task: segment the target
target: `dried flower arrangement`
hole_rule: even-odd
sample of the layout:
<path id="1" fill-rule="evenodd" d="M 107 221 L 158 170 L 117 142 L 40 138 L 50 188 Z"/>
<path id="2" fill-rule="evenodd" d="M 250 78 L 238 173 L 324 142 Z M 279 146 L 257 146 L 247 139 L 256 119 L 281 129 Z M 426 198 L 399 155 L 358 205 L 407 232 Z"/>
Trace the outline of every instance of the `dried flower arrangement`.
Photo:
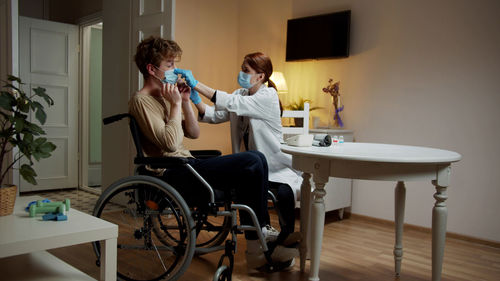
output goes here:
<path id="1" fill-rule="evenodd" d="M 334 122 L 334 127 L 343 127 L 344 125 L 342 120 L 340 116 L 340 112 L 344 110 L 344 106 L 341 102 L 339 89 L 340 81 L 335 82 L 330 78 L 328 81 L 329 84 L 321 90 L 326 93 L 330 94 L 332 97 L 332 103 L 334 107 L 335 111 L 333 118 Z"/>

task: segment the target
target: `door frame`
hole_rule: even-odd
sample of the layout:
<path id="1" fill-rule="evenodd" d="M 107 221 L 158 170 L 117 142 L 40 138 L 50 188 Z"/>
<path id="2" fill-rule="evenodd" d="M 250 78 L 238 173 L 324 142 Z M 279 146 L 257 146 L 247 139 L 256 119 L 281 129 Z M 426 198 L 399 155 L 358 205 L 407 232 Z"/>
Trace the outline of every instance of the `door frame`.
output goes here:
<path id="1" fill-rule="evenodd" d="M 0 4 L 0 17 L 2 18 L 0 21 L 0 39 L 2 46 L 0 47 L 6 51 L 1 54 L 6 56 L 0 56 L 0 63 L 5 65 L 0 66 L 0 73 L 1 79 L 6 79 L 6 75 L 9 74 L 19 77 L 19 23 L 18 0 L 2 0 Z M 11 169 L 7 175 L 7 182 L 11 183 L 19 187 L 20 178 L 19 169 Z M 14 147 L 12 151 L 8 156 L 8 161 L 11 161 L 16 153 L 18 152 L 18 148 Z M 19 163 L 15 165 L 18 167 Z M 19 195 L 19 188 L 17 192 Z"/>
<path id="2" fill-rule="evenodd" d="M 80 189 L 94 193 L 101 194 L 101 188 L 90 188 L 88 184 L 89 156 L 90 148 L 88 136 L 88 132 L 90 127 L 89 116 L 89 74 L 89 62 L 88 58 L 90 50 L 90 33 L 84 31 L 89 27 L 98 23 L 103 22 L 103 16 L 102 12 L 98 12 L 80 19 L 77 23 L 79 27 L 79 43 L 80 47 L 79 58 L 79 68 L 80 72 L 79 77 L 79 106 L 79 147 L 78 151 L 79 155 L 78 168 L 79 173 L 78 183 Z"/>

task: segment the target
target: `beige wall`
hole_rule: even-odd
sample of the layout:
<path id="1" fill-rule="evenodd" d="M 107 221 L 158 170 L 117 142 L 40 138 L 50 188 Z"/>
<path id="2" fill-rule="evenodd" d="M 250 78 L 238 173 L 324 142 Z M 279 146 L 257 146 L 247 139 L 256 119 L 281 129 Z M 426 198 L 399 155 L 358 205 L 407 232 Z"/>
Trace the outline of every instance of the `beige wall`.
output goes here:
<path id="1" fill-rule="evenodd" d="M 344 120 L 347 128 L 355 130 L 355 139 L 360 142 L 377 142 L 429 146 L 457 151 L 463 155 L 463 160 L 453 166 L 451 184 L 448 193 L 448 231 L 500 242 L 500 224 L 496 223 L 500 207 L 497 203 L 500 193 L 497 161 L 500 157 L 497 141 L 500 137 L 497 123 L 500 119 L 500 94 L 496 83 L 500 70 L 500 36 L 497 29 L 500 24 L 500 5 L 498 1 L 488 0 L 477 2 L 449 0 L 444 1 L 340 0 L 219 1 L 212 5 L 192 0 L 177 2 L 176 35 L 185 52 L 182 66 L 192 69 L 198 79 L 218 88 L 231 90 L 237 87 L 235 77 L 243 56 L 248 52 L 262 51 L 270 55 L 276 70 L 284 72 L 289 88 L 288 96 L 281 99 L 286 103 L 299 97 L 313 99 L 313 106 L 324 106 L 322 110 L 313 111 L 311 115 L 321 117 L 322 126 L 328 124 L 330 100 L 321 90 L 330 78 L 341 81 L 341 92 L 345 106 Z M 286 19 L 352 9 L 351 38 L 350 58 L 299 62 L 285 62 Z M 352 212 L 389 220 L 393 219 L 393 191 L 395 183 L 367 181 L 354 181 Z M 406 223 L 429 227 L 434 190 L 430 182 L 407 183 Z M 214 143 L 229 148 L 229 129 L 218 126 L 203 126 L 201 143 L 190 147 Z M 196 15 L 189 19 L 180 19 L 184 15 Z"/>
<path id="2" fill-rule="evenodd" d="M 192 0 L 176 1 L 176 40 L 183 49 L 183 57 L 178 67 L 184 67 L 192 70 L 196 79 L 214 88 L 229 92 L 233 91 L 238 88 L 237 77 L 244 55 L 253 52 L 260 51 L 269 55 L 274 63 L 274 69 L 279 71 L 284 68 L 286 29 L 286 20 L 291 14 L 291 0 L 268 1 L 220 0 L 214 1 Z M 190 149 L 219 149 L 225 154 L 231 153 L 229 123 L 215 125 L 201 124 L 201 137 L 196 140 L 185 139 L 186 146 Z"/>
<path id="3" fill-rule="evenodd" d="M 500 208 L 497 202 L 500 197 L 498 166 L 500 151 L 497 144 L 500 134 L 498 130 L 500 97 L 497 82 L 500 69 L 500 36 L 497 30 L 500 25 L 500 5 L 498 1 L 486 0 L 479 2 L 452 0 L 435 1 L 356 0 L 224 1 L 176 0 L 176 39 L 184 49 L 183 61 L 178 66 L 192 69 L 197 79 L 211 86 L 229 91 L 237 87 L 235 80 L 243 54 L 258 50 L 270 54 L 276 69 L 284 71 L 292 97 L 303 96 L 311 98 L 318 105 L 329 106 L 329 99 L 320 91 L 330 77 L 341 81 L 341 90 L 346 108 L 344 118 L 347 128 L 355 130 L 356 141 L 421 145 L 453 150 L 462 154 L 464 159 L 453 167 L 447 203 L 449 208 L 448 231 L 500 242 L 500 225 L 497 218 Z M 284 63 L 284 28 L 287 18 L 326 13 L 346 9 L 352 9 L 351 57 L 342 59 Z M 367 181 L 354 181 L 352 212 L 391 220 L 393 216 L 393 195 L 394 183 Z M 430 227 L 433 187 L 423 182 L 407 184 L 406 223 Z M 229 130 L 227 125 L 203 125 L 201 139 L 187 142 L 190 149 L 217 148 L 229 154 Z M 323 123 L 327 123 L 328 109 L 312 112 L 323 117 Z"/>
<path id="4" fill-rule="evenodd" d="M 344 116 L 347 127 L 355 130 L 355 139 L 360 142 L 378 142 L 429 146 L 457 151 L 463 155 L 463 160 L 453 166 L 451 184 L 448 190 L 448 231 L 500 242 L 500 225 L 498 221 L 500 190 L 500 177 L 498 172 L 500 153 L 498 146 L 500 113 L 500 92 L 498 86 L 498 79 L 500 71 L 500 16 L 500 2 L 494 0 L 477 2 L 449 0 L 445 1 L 401 1 L 393 0 L 377 1 L 359 0 L 355 1 L 293 0 L 293 17 L 299 17 L 342 10 L 347 8 L 352 10 L 351 55 L 348 59 L 317 61 L 301 63 L 287 63 L 287 78 L 292 77 L 291 90 L 310 96 L 316 101 L 323 101 L 323 95 L 320 90 L 330 76 L 340 81 L 346 109 Z M 393 219 L 393 191 L 395 184 L 369 181 L 354 181 L 352 212 L 387 219 Z M 431 222 L 432 195 L 435 191 L 429 182 L 407 183 L 406 223 L 430 227 Z"/>
<path id="5" fill-rule="evenodd" d="M 231 78 L 236 76 L 237 55 L 238 13 L 238 1 L 228 0 L 205 1 L 201 0 L 185 0 L 176 2 L 175 39 L 180 45 L 183 50 L 182 60 L 176 67 L 192 70 L 196 79 L 214 88 L 231 92 L 238 86 Z M 185 144 L 188 149 L 219 149 L 225 154 L 231 154 L 229 123 L 215 125 L 209 124 L 201 124 L 201 137 L 195 140 L 185 139 Z M 206 104 L 213 104 L 205 99 Z"/>

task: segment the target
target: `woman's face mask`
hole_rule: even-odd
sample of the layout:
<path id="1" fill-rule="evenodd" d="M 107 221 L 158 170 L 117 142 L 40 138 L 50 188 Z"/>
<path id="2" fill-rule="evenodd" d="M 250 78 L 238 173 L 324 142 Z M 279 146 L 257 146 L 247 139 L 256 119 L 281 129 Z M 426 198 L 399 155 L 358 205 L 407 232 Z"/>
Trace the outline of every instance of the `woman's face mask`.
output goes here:
<path id="1" fill-rule="evenodd" d="M 253 74 L 246 73 L 242 71 L 240 71 L 238 77 L 238 82 L 241 87 L 248 89 L 252 88 L 255 84 L 251 84 L 251 78 Z"/>

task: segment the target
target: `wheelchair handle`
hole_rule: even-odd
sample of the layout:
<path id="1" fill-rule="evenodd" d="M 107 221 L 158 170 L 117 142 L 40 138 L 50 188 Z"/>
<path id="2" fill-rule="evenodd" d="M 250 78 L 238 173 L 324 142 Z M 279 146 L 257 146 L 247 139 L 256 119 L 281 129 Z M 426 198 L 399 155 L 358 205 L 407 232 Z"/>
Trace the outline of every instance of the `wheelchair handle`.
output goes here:
<path id="1" fill-rule="evenodd" d="M 130 117 L 131 115 L 127 113 L 121 113 L 123 114 L 119 114 L 104 118 L 103 120 L 103 124 L 105 125 L 116 122 L 116 121 L 120 121 L 122 119 L 126 117 Z"/>

